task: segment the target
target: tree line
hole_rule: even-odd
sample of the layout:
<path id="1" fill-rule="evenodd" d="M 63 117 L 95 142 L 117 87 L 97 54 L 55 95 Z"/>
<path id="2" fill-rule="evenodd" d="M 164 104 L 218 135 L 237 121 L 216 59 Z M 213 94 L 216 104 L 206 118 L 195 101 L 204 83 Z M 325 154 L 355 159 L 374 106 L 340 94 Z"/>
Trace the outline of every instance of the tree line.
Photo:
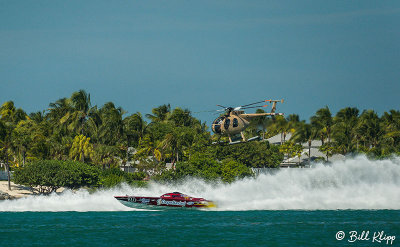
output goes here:
<path id="1" fill-rule="evenodd" d="M 46 160 L 73 161 L 92 165 L 108 171 L 103 173 L 109 177 L 99 184 L 112 184 L 116 181 L 129 180 L 126 176 L 117 172 L 119 165 L 129 163 L 136 168 L 139 173 L 136 177 L 143 178 L 142 174 L 163 180 L 172 174 L 161 175 L 166 171 L 166 163 L 174 164 L 173 171 L 181 175 L 173 175 L 174 179 L 192 175 L 207 178 L 217 177 L 226 181 L 231 181 L 242 174 L 251 174 L 250 166 L 278 166 L 282 157 L 277 148 L 265 144 L 254 144 L 249 152 L 248 147 L 230 149 L 211 145 L 215 137 L 211 135 L 206 124 L 192 116 L 190 110 L 177 107 L 172 109 L 169 104 L 162 105 L 153 109 L 151 113 L 144 116 L 139 112 L 126 116 L 126 112 L 120 107 L 115 106 L 111 101 L 100 107 L 91 104 L 90 95 L 84 89 L 73 93 L 69 98 L 62 98 L 49 104 L 48 109 L 28 114 L 20 108 L 16 107 L 12 101 L 7 101 L 0 106 L 0 163 L 5 164 L 6 170 L 28 167 L 31 162 L 33 167 L 24 170 L 40 169 L 44 171 L 52 170 L 48 166 L 65 168 L 65 163 L 41 162 Z M 193 173 L 193 169 L 182 171 L 179 167 L 186 167 L 188 163 L 197 165 L 203 157 L 197 153 L 207 154 L 214 159 L 213 166 L 207 171 L 206 166 L 191 166 L 205 171 Z M 237 163 L 227 162 L 228 166 L 223 168 L 219 165 L 225 159 L 233 159 Z M 263 155 L 258 155 L 261 149 Z M 245 163 L 242 157 L 247 157 Z M 17 177 L 22 173 L 16 172 Z M 40 180 L 47 181 L 47 177 Z M 252 153 L 254 157 L 248 156 Z"/>
<path id="2" fill-rule="evenodd" d="M 298 144 L 305 144 L 308 148 L 308 154 L 309 156 L 313 140 L 318 140 L 321 144 L 319 150 L 325 154 L 327 159 L 334 154 L 356 154 L 363 153 L 375 157 L 387 157 L 393 154 L 400 154 L 400 111 L 393 109 L 384 113 L 380 116 L 373 110 L 365 110 L 361 112 L 357 107 L 346 107 L 339 110 L 334 116 L 327 106 L 316 111 L 315 115 L 311 116 L 309 122 L 300 119 L 299 115 L 293 114 L 286 117 L 278 116 L 273 119 L 259 118 L 257 124 L 259 128 L 251 128 L 248 130 L 254 134 L 260 134 L 269 137 L 280 134 L 281 138 L 281 150 L 296 149 L 298 154 Z M 291 136 L 288 141 L 286 138 L 290 132 Z M 257 110 L 259 113 L 263 110 Z"/>
<path id="3" fill-rule="evenodd" d="M 4 102 L 0 108 L 0 161 L 6 165 L 24 167 L 26 163 L 43 160 L 77 161 L 97 166 L 103 169 L 116 168 L 121 164 L 129 162 L 139 171 L 160 179 L 175 179 L 190 175 L 206 178 L 217 177 L 230 182 L 233 178 L 251 174 L 250 167 L 278 167 L 285 153 L 289 154 L 299 153 L 299 143 L 306 143 L 310 149 L 313 140 L 319 140 L 323 143 L 319 150 L 325 153 L 327 158 L 333 154 L 366 153 L 381 157 L 400 152 L 400 112 L 392 109 L 380 116 L 372 110 L 360 111 L 353 107 L 347 107 L 332 115 L 328 107 L 321 108 L 311 117 L 309 122 L 301 121 L 299 115 L 293 114 L 286 117 L 278 116 L 273 118 L 261 117 L 257 118 L 246 131 L 247 136 L 259 135 L 265 138 L 280 134 L 282 144 L 280 148 L 267 142 L 258 142 L 227 146 L 211 145 L 218 137 L 210 133 L 206 124 L 195 118 L 189 109 L 173 108 L 168 104 L 153 108 L 151 113 L 144 116 L 139 112 L 127 115 L 125 111 L 111 102 L 106 103 L 100 107 L 91 104 L 90 95 L 84 89 L 73 93 L 69 98 L 62 98 L 49 104 L 48 109 L 28 114 L 23 110 L 16 107 L 12 101 Z M 166 172 L 165 163 L 174 163 L 174 169 Z M 291 134 L 290 140 L 286 137 Z"/>

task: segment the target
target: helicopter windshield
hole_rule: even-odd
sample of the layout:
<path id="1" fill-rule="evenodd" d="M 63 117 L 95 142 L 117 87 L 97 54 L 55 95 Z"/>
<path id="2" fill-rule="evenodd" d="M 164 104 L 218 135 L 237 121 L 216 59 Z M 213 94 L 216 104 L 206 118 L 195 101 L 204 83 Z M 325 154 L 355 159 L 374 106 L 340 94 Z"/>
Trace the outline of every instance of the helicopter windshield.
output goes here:
<path id="1" fill-rule="evenodd" d="M 213 131 L 218 134 L 222 133 L 221 132 L 221 126 L 219 124 L 215 124 L 214 126 L 213 124 Z"/>
<path id="2" fill-rule="evenodd" d="M 223 118 L 224 117 L 220 117 L 216 119 L 215 119 L 213 123 L 214 124 L 220 124 Z"/>
<path id="3" fill-rule="evenodd" d="M 214 121 L 212 127 L 213 131 L 218 134 L 222 133 L 221 132 L 221 124 L 223 120 L 223 117 L 220 117 L 215 120 Z"/>

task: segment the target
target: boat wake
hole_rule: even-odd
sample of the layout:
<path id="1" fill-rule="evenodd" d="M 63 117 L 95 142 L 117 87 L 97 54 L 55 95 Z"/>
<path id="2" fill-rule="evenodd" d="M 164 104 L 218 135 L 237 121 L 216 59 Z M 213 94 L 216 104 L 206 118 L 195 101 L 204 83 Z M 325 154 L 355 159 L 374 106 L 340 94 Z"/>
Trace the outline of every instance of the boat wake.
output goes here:
<path id="1" fill-rule="evenodd" d="M 81 190 L 74 192 L 68 190 L 59 195 L 55 194 L 47 196 L 32 196 L 22 199 L 0 202 L 0 211 L 122 211 L 139 210 L 126 207 L 119 203 L 113 196 L 122 195 L 159 196 L 168 192 L 179 191 L 195 197 L 202 197 L 216 202 L 218 206 L 215 210 L 325 210 L 348 209 L 400 209 L 400 157 L 384 160 L 368 160 L 364 155 L 344 161 L 339 161 L 329 165 L 316 164 L 310 169 L 283 169 L 267 174 L 263 174 L 255 178 L 241 180 L 231 184 L 215 183 L 208 183 L 201 180 L 191 179 L 178 184 L 164 184 L 152 183 L 146 188 L 133 188 L 127 185 L 112 189 L 102 190 L 92 193 L 85 190 Z"/>

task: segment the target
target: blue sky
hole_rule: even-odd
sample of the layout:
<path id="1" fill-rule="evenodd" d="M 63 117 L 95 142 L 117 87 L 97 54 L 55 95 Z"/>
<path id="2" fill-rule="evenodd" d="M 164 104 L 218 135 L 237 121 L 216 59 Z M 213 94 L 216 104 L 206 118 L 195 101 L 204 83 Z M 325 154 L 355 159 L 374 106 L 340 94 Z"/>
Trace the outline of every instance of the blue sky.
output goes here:
<path id="1" fill-rule="evenodd" d="M 145 114 L 158 105 L 169 103 L 174 107 L 188 108 L 193 112 L 216 109 L 216 105 L 237 106 L 265 99 L 285 99 L 285 103 L 278 107 L 284 114 L 299 113 L 302 119 L 308 119 L 318 109 L 327 105 L 334 113 L 345 106 L 354 106 L 360 109 L 375 109 L 379 114 L 391 109 L 399 109 L 400 79 L 400 1 L 338 1 L 0 1 L 0 103 L 11 100 L 18 106 L 29 112 L 47 109 L 49 103 L 63 97 L 69 97 L 72 92 L 84 89 L 91 94 L 92 104 L 100 106 L 109 101 L 121 106 L 130 114 L 139 111 Z M 193 114 L 209 125 L 215 116 L 208 113 Z"/>

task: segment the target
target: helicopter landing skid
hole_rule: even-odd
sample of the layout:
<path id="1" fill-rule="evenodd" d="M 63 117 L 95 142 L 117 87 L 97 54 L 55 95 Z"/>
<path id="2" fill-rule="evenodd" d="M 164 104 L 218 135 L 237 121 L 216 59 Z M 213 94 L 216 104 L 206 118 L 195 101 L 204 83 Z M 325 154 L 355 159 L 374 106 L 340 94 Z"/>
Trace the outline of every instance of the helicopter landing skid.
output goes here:
<path id="1" fill-rule="evenodd" d="M 249 139 L 245 141 L 241 140 L 236 141 L 232 142 L 226 142 L 228 141 L 222 142 L 213 142 L 212 145 L 233 145 L 238 144 L 245 143 L 253 141 L 256 141 L 262 139 L 258 136 L 250 138 Z"/>
<path id="2" fill-rule="evenodd" d="M 257 136 L 250 138 L 246 141 L 248 142 L 257 140 L 261 140 L 261 137 L 260 136 Z"/>
<path id="3" fill-rule="evenodd" d="M 228 145 L 229 143 L 230 142 L 224 141 L 225 142 L 219 141 L 217 142 L 212 142 L 211 145 Z"/>
<path id="4" fill-rule="evenodd" d="M 228 143 L 230 145 L 232 145 L 242 143 L 246 143 L 248 142 L 261 140 L 262 139 L 258 136 L 250 138 L 245 141 L 241 140 Z"/>

